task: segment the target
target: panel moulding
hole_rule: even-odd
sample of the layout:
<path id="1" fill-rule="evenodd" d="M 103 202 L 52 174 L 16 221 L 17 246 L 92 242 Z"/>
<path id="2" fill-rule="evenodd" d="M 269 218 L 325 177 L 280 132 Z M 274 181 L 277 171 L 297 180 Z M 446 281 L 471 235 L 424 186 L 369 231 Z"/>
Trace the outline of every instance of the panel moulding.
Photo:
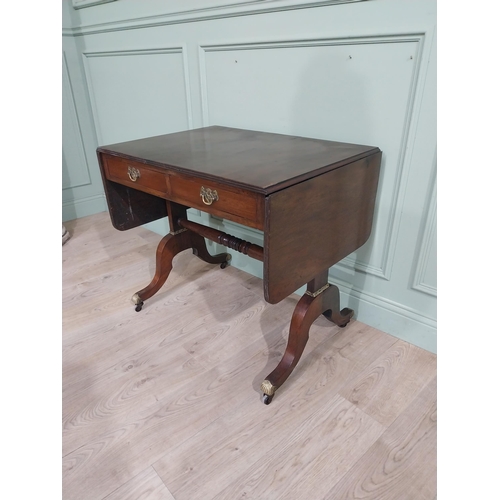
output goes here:
<path id="1" fill-rule="evenodd" d="M 94 6 L 105 3 L 111 2 L 117 0 L 72 0 L 72 4 L 75 9 L 79 9 Z"/>
<path id="2" fill-rule="evenodd" d="M 92 58 L 103 57 L 138 56 L 143 56 L 163 54 L 181 54 L 183 63 L 183 80 L 186 97 L 186 116 L 189 128 L 192 128 L 193 124 L 191 95 L 188 68 L 186 50 L 185 44 L 180 46 L 143 49 L 133 49 L 110 51 L 83 52 L 82 54 L 86 80 L 96 133 L 99 143 L 102 143 L 102 135 L 99 117 L 90 71 L 88 64 L 88 60 Z"/>
<path id="3" fill-rule="evenodd" d="M 417 258 L 412 285 L 412 289 L 437 297 L 437 289 L 435 286 L 425 283 L 425 275 L 432 246 L 432 240 L 436 229 L 437 217 L 437 196 L 436 175 L 432 181 L 432 194 L 429 199 L 426 212 L 424 227 L 418 250 L 416 254 Z"/>
<path id="4" fill-rule="evenodd" d="M 74 36 L 121 31 L 133 29 L 143 29 L 168 25 L 210 20 L 286 11 L 361 2 L 366 0 L 246 0 L 223 2 L 207 1 L 205 7 L 180 10 L 174 10 L 157 14 L 121 20 L 84 25 L 72 28 L 66 28 L 62 30 L 63 36 Z M 104 3 L 104 0 L 72 0 L 80 3 L 96 1 Z M 113 0 L 105 0 L 108 2 Z"/>
<path id="5" fill-rule="evenodd" d="M 405 305 L 386 298 L 382 296 L 367 292 L 354 287 L 349 283 L 329 274 L 329 281 L 338 286 L 340 290 L 349 296 L 352 296 L 386 309 L 390 311 L 407 317 L 424 325 L 435 329 L 437 326 L 437 320 L 431 317 L 424 315 L 419 311 Z"/>
<path id="6" fill-rule="evenodd" d="M 63 185 L 63 190 L 85 186 L 91 184 L 91 180 L 82 134 L 77 112 L 75 99 L 69 75 L 69 71 L 65 55 L 63 52 L 62 62 L 63 60 L 62 82 L 63 88 L 66 92 L 63 91 L 63 97 L 65 93 L 68 98 L 66 104 L 72 128 L 73 134 L 77 141 L 77 148 L 79 160 L 79 164 L 85 167 L 81 171 L 81 178 L 78 183 L 66 186 Z"/>

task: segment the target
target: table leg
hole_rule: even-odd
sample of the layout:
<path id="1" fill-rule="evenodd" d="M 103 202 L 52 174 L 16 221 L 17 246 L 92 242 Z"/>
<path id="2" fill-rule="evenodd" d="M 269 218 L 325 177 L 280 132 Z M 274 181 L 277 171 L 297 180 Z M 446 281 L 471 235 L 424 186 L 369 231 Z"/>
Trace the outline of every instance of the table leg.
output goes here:
<path id="1" fill-rule="evenodd" d="M 228 253 L 222 253 L 212 256 L 208 251 L 206 244 L 205 238 L 198 234 L 193 232 L 189 231 L 191 235 L 192 239 L 192 244 L 193 254 L 200 258 L 202 260 L 208 263 L 213 264 L 220 264 L 220 267 L 223 269 L 227 266 L 232 256 Z"/>
<path id="2" fill-rule="evenodd" d="M 208 263 L 214 264 L 219 263 L 223 269 L 231 257 L 225 253 L 213 256 L 208 252 L 204 238 L 193 232 L 185 229 L 181 229 L 162 238 L 157 248 L 156 255 L 156 267 L 155 274 L 150 284 L 133 295 L 132 301 L 135 305 L 135 310 L 138 312 L 143 308 L 144 301 L 152 297 L 163 285 L 171 272 L 173 259 L 178 253 L 191 248 L 196 256 Z"/>
<path id="3" fill-rule="evenodd" d="M 268 376 L 261 386 L 263 403 L 269 404 L 272 400 L 276 391 L 290 375 L 300 359 L 308 340 L 310 327 L 315 320 L 322 314 L 340 327 L 346 326 L 355 312 L 347 308 L 339 311 L 339 289 L 334 285 L 326 283 L 312 292 L 309 286 L 307 291 L 299 301 L 292 316 L 287 346 L 284 354 L 278 365 Z"/>

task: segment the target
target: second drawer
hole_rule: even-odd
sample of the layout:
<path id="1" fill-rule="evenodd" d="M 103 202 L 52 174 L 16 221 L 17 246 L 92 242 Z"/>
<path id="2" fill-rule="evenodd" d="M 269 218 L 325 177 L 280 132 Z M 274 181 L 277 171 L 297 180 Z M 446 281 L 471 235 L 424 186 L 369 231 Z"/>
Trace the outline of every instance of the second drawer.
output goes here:
<path id="1" fill-rule="evenodd" d="M 167 186 L 169 197 L 174 201 L 212 214 L 248 226 L 259 229 L 263 229 L 264 223 L 264 196 L 254 192 L 198 178 L 187 177 L 180 174 L 171 173 L 168 177 Z"/>

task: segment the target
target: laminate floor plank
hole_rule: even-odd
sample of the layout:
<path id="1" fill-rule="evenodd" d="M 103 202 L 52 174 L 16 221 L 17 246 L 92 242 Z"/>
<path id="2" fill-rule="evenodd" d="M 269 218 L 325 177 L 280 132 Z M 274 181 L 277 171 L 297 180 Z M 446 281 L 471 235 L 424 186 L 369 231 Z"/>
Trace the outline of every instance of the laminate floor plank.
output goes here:
<path id="1" fill-rule="evenodd" d="M 316 498 L 329 490 L 327 485 L 337 482 L 357 461 L 384 431 L 384 427 L 342 397 L 338 395 L 297 424 L 288 428 L 288 434 L 276 445 L 267 449 L 265 455 L 241 474 L 228 486 L 213 498 L 217 500 L 231 500 L 292 498 L 297 499 L 299 490 L 305 499 Z M 305 491 L 300 491 L 307 481 Z"/>
<path id="2" fill-rule="evenodd" d="M 171 446 L 181 441 L 227 410 L 241 398 L 252 397 L 258 401 L 258 395 L 251 384 L 252 376 L 266 363 L 266 357 L 262 352 L 267 342 L 263 339 L 258 315 L 247 315 L 248 303 L 244 313 L 249 320 L 248 326 L 243 320 L 238 322 L 238 327 L 242 329 L 241 344 L 222 367 L 214 367 L 199 376 L 186 379 L 182 388 L 170 387 L 167 380 L 164 386 L 168 390 L 165 398 L 153 401 L 153 405 L 138 405 L 139 410 L 122 415 L 116 415 L 117 408 L 108 404 L 107 408 L 113 410 L 107 419 L 106 426 L 115 421 L 115 428 L 103 433 L 85 436 L 87 444 L 66 455 L 64 459 L 65 475 L 65 485 L 70 488 L 79 488 L 90 474 L 95 480 L 96 491 L 87 486 L 85 492 L 92 498 L 115 487 L 115 480 L 124 481 L 139 471 L 134 468 L 135 463 L 142 464 L 143 459 L 150 463 L 160 457 Z M 279 343 L 283 341 L 280 329 L 275 328 L 272 342 Z M 226 329 L 225 336 L 238 336 L 237 329 Z M 212 329 L 220 329 L 219 321 L 212 319 Z M 233 391 L 234 385 L 243 387 L 246 383 L 246 391 Z M 128 457 L 127 467 L 123 467 L 120 459 L 124 456 Z M 255 295 L 242 286 L 244 293 L 255 299 Z M 127 449 L 124 442 L 135 445 L 132 452 Z M 196 324 L 200 318 L 193 315 L 192 323 Z M 70 430 L 77 432 L 81 430 L 77 425 Z M 86 460 L 86 456 L 94 456 L 91 462 Z M 191 330 L 197 333 L 201 325 Z M 98 390 L 100 386 L 92 384 L 93 389 Z M 116 422 L 120 422 L 120 428 L 116 430 Z M 189 358 L 189 354 L 185 349 L 185 358 Z M 234 301 L 236 297 L 233 291 L 231 295 Z M 169 367 L 168 356 L 165 366 Z M 156 397 L 159 390 L 155 388 Z M 109 394 L 108 400 L 114 398 Z"/>
<path id="3" fill-rule="evenodd" d="M 78 242 L 73 242 L 72 238 L 66 243 L 73 243 L 68 248 L 64 245 L 62 254 L 63 256 L 63 262 L 69 270 L 63 273 L 70 273 L 68 277 L 70 279 L 69 284 L 71 284 L 71 275 L 74 275 L 89 267 L 89 263 L 93 263 L 94 266 L 104 262 L 109 262 L 128 253 L 135 252 L 150 243 L 145 237 L 144 233 L 138 233 L 116 240 L 111 231 L 116 231 L 111 227 L 106 231 L 95 231 L 89 232 L 84 241 L 80 241 L 80 236 L 77 232 Z M 78 245 L 78 254 L 75 255 L 72 247 Z"/>
<path id="4" fill-rule="evenodd" d="M 120 487 L 108 496 L 103 500 L 175 500 L 175 499 L 161 480 L 152 467 L 149 467 Z"/>
<path id="5" fill-rule="evenodd" d="M 81 360 L 87 356 L 95 356 L 101 349 L 112 348 L 127 342 L 127 348 L 141 341 L 137 334 L 143 330 L 157 328 L 160 333 L 170 331 L 168 337 L 172 342 L 189 341 L 186 336 L 196 334 L 200 328 L 208 323 L 213 314 L 210 302 L 213 301 L 213 297 L 208 299 L 209 292 L 199 293 L 199 286 L 191 283 L 183 287 L 175 287 L 163 301 L 153 301 L 146 303 L 142 311 L 137 314 L 128 299 L 114 311 L 97 312 L 91 315 L 92 323 L 90 327 L 87 314 L 87 324 L 66 326 L 63 338 L 63 351 L 66 361 Z M 224 281 L 224 286 L 218 296 L 230 306 L 222 306 L 219 312 L 222 319 L 228 321 L 239 314 L 238 309 L 242 309 L 246 305 L 250 308 L 259 301 L 253 293 L 236 283 L 231 284 Z M 203 283 L 204 277 L 198 276 L 198 282 Z M 213 284 L 218 280 L 207 277 Z M 194 309 L 197 314 L 193 316 Z"/>
<path id="6" fill-rule="evenodd" d="M 148 284 L 154 273 L 155 251 L 161 237 L 141 227 L 120 233 L 112 227 L 107 212 L 65 223 L 72 236 L 63 248 L 62 290 L 63 418 L 63 499 L 68 500 L 123 500 L 143 498 L 174 500 L 248 499 L 283 500 L 334 498 L 362 498 L 424 500 L 435 498 L 435 439 L 433 428 L 431 381 L 435 376 L 435 356 L 355 320 L 342 330 L 320 316 L 311 327 L 310 338 L 300 362 L 268 407 L 260 402 L 260 383 L 276 366 L 285 350 L 290 319 L 299 298 L 293 295 L 273 306 L 264 302 L 262 281 L 237 269 L 209 265 L 187 251 L 176 256 L 167 284 L 136 313 L 129 297 Z M 411 486 L 412 470 L 418 475 Z"/>
<path id="7" fill-rule="evenodd" d="M 394 343 L 396 339 L 360 323 L 354 322 L 343 329 L 323 328 L 316 324 L 311 327 L 311 337 L 303 357 L 295 369 L 300 371 L 297 377 L 291 377 L 276 395 L 271 406 L 265 407 L 255 399 L 246 406 L 240 407 L 210 424 L 199 433 L 164 455 L 154 466 L 161 477 L 169 486 L 177 500 L 210 498 L 232 484 L 237 476 L 240 484 L 245 484 L 245 478 L 239 476 L 259 460 L 264 460 L 282 441 L 286 442 L 298 423 L 306 419 L 326 403 L 327 405 L 337 397 L 337 391 L 345 384 L 345 379 L 357 375 L 372 361 L 376 359 Z M 273 361 L 274 366 L 278 361 L 285 345 L 282 341 L 282 347 Z M 268 373 L 261 373 L 257 379 L 259 383 Z M 331 335 L 319 336 L 321 329 Z M 357 351 L 361 358 L 354 356 Z M 206 444 L 200 448 L 200 442 Z"/>
<path id="8" fill-rule="evenodd" d="M 233 307 L 225 322 L 217 323 L 209 323 L 206 315 L 195 320 L 189 329 L 179 328 L 174 320 L 167 328 L 138 332 L 136 346 L 129 346 L 127 357 L 118 360 L 101 373 L 88 374 L 66 390 L 63 398 L 65 413 L 63 424 L 64 447 L 66 452 L 74 450 L 84 443 L 88 437 L 106 432 L 120 418 L 132 420 L 139 410 L 154 405 L 165 396 L 177 388 L 187 384 L 195 376 L 214 366 L 202 359 L 198 359 L 184 347 L 183 341 L 192 343 L 201 336 L 207 339 L 226 337 L 232 340 L 233 354 L 244 347 L 246 341 L 251 342 L 252 336 L 238 336 L 234 330 L 240 326 L 245 327 L 250 311 L 258 311 L 262 304 L 254 307 L 256 296 L 243 287 L 237 290 L 232 286 L 223 290 L 231 295 Z M 89 393 L 88 388 L 91 379 L 93 391 Z"/>
<path id="9" fill-rule="evenodd" d="M 86 348 L 88 352 L 95 352 L 96 344 L 115 343 L 114 333 L 122 343 L 130 331 L 136 331 L 154 325 L 166 325 L 165 317 L 181 320 L 189 309 L 189 304 L 195 302 L 195 307 L 203 314 L 209 313 L 210 309 L 205 296 L 197 294 L 199 287 L 198 283 L 204 279 L 204 273 L 193 272 L 187 275 L 193 277 L 193 283 L 176 283 L 177 272 L 172 271 L 169 292 L 147 300 L 141 312 L 137 313 L 130 300 L 130 293 L 122 290 L 110 292 L 97 302 L 94 308 L 90 307 L 85 303 L 78 306 L 63 308 L 63 352 L 69 356 L 76 346 L 79 350 L 78 357 L 83 356 L 81 350 Z M 183 259 L 191 257 L 188 255 L 179 256 L 178 264 L 183 263 Z M 114 300 L 114 307 L 101 307 L 102 302 L 109 305 Z M 189 315 L 185 321 L 186 325 L 191 322 Z M 218 281 L 211 276 L 206 277 L 212 281 Z M 93 319 L 89 326 L 89 318 Z M 119 328 L 119 332 L 113 331 Z"/>
<path id="10" fill-rule="evenodd" d="M 406 342 L 400 340 L 379 358 L 372 363 L 355 379 L 346 384 L 340 392 L 341 395 L 386 426 L 390 425 L 429 381 L 436 375 L 436 356 Z"/>
<path id="11" fill-rule="evenodd" d="M 94 437 L 85 445 L 64 457 L 63 462 L 63 473 L 65 492 L 72 489 L 85 490 L 85 498 L 93 499 L 102 497 L 115 489 L 118 483 L 125 482 L 140 472 L 146 462 L 149 465 L 155 462 L 169 450 L 198 432 L 212 421 L 251 398 L 259 399 L 249 382 L 262 364 L 262 357 L 260 353 L 255 354 L 255 347 L 251 346 L 240 351 L 222 367 L 216 367 L 193 378 L 180 388 L 171 392 L 155 405 L 140 410 L 133 420 L 123 419 L 117 420 L 114 430 Z M 91 485 L 87 480 L 88 476 L 93 478 Z"/>
<path id="12" fill-rule="evenodd" d="M 437 480 L 436 474 L 437 466 L 436 458 L 437 408 L 436 379 L 434 377 L 429 383 L 386 431 L 382 435 L 352 469 L 324 496 L 324 500 L 346 500 L 350 499 L 369 500 L 432 500 L 436 498 Z"/>

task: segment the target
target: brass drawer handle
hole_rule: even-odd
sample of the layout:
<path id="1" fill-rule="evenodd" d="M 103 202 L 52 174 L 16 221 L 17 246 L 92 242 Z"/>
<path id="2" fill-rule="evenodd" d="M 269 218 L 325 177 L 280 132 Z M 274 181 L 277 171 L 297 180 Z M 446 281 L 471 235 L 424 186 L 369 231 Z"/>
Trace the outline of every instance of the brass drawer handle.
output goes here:
<path id="1" fill-rule="evenodd" d="M 128 168 L 127 172 L 129 177 L 131 181 L 135 182 L 140 177 L 140 173 L 139 169 L 136 168 L 131 166 L 128 166 Z"/>
<path id="2" fill-rule="evenodd" d="M 200 191 L 200 195 L 204 204 L 209 205 L 211 205 L 214 201 L 218 201 L 218 194 L 216 190 L 211 190 L 210 188 L 206 188 L 202 186 Z"/>

